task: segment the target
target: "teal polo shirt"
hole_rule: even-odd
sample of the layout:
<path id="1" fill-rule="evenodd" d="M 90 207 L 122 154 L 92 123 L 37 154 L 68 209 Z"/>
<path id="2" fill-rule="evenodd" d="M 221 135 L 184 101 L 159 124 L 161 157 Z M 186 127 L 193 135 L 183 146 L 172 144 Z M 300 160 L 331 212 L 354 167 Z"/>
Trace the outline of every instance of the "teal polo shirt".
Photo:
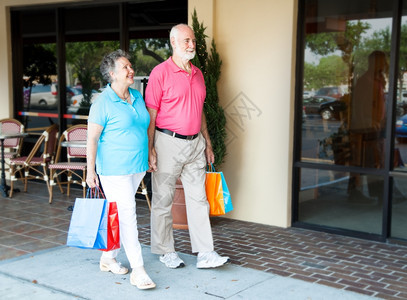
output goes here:
<path id="1" fill-rule="evenodd" d="M 137 90 L 129 88 L 132 105 L 120 99 L 112 89 L 109 84 L 106 88 L 91 106 L 89 115 L 88 122 L 99 124 L 103 127 L 98 143 L 96 158 L 96 169 L 98 174 L 107 176 L 124 175 L 139 173 L 148 170 L 148 141 L 147 130 L 150 121 L 150 117 L 141 94 Z"/>

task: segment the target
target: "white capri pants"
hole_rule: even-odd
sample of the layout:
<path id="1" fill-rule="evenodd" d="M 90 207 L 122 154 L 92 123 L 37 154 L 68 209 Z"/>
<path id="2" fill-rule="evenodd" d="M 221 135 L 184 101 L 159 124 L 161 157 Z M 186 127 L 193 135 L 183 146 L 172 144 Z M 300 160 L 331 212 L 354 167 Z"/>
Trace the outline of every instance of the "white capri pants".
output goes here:
<path id="1" fill-rule="evenodd" d="M 118 210 L 120 234 L 120 241 L 123 246 L 131 268 L 139 267 L 144 265 L 142 255 L 142 250 L 138 238 L 136 207 L 135 195 L 141 181 L 145 177 L 145 172 L 127 175 L 113 176 L 107 176 L 99 175 L 100 181 L 107 200 L 110 202 L 116 202 Z M 120 250 L 119 248 L 111 251 L 102 252 L 102 259 L 105 258 L 109 259 L 116 258 Z"/>

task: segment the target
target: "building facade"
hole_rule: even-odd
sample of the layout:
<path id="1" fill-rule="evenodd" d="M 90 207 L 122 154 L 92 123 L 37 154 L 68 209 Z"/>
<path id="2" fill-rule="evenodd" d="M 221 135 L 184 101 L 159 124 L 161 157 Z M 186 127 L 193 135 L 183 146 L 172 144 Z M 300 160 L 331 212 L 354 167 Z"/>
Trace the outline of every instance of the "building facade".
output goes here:
<path id="1" fill-rule="evenodd" d="M 314 0 L 231 0 L 137 1 L 1 0 L 0 5 L 0 88 L 2 92 L 0 118 L 15 117 L 26 121 L 29 128 L 40 128 L 52 121 L 65 125 L 86 121 L 86 108 L 103 86 L 93 69 L 107 50 L 122 47 L 134 55 L 139 88 L 153 66 L 169 56 L 168 31 L 174 23 L 190 22 L 195 8 L 199 19 L 206 26 L 207 44 L 214 38 L 222 61 L 221 78 L 218 85 L 219 97 L 227 118 L 227 156 L 222 168 L 228 183 L 235 209 L 225 217 L 283 227 L 296 226 L 377 240 L 401 242 L 407 239 L 403 229 L 407 223 L 407 213 L 404 164 L 407 159 L 407 148 L 403 134 L 405 105 L 403 96 L 405 72 L 404 60 L 405 3 L 400 0 L 360 0 L 356 1 Z M 37 57 L 52 63 L 52 67 L 43 66 L 44 82 L 30 80 L 30 64 L 38 63 Z M 33 92 L 41 86 L 55 88 L 57 101 L 44 99 Z"/>

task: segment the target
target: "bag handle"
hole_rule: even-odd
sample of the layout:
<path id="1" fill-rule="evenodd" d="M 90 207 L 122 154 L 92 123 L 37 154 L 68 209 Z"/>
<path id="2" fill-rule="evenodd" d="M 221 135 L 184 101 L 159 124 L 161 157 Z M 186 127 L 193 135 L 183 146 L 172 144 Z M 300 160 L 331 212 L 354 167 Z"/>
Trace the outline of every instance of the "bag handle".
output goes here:
<path id="1" fill-rule="evenodd" d="M 103 192 L 99 186 L 94 187 L 96 188 L 89 188 L 87 189 L 86 198 L 95 199 L 105 199 L 105 196 Z"/>
<path id="2" fill-rule="evenodd" d="M 215 169 L 215 168 L 212 163 L 209 164 L 208 162 L 207 167 L 207 171 L 212 172 L 216 172 Z"/>

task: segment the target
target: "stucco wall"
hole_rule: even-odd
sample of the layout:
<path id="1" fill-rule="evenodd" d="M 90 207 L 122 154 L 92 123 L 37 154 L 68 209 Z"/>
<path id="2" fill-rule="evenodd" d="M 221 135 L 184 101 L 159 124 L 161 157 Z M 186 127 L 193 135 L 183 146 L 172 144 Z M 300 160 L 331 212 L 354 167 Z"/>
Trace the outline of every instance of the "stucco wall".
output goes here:
<path id="1" fill-rule="evenodd" d="M 9 15 L 6 9 L 2 3 L 0 5 L 0 45 L 4 45 L 0 47 L 0 90 L 1 94 L 0 101 L 0 119 L 7 118 L 12 115 L 11 100 L 11 65 L 9 61 L 10 55 L 10 47 L 8 31 L 9 31 Z"/>
<path id="2" fill-rule="evenodd" d="M 232 197 L 235 209 L 226 217 L 286 227 L 291 223 L 291 170 L 294 88 L 296 13 L 296 0 L 256 0 L 252 1 L 240 0 L 221 0 L 195 1 L 189 0 L 189 9 L 191 13 L 196 7 L 199 20 L 204 22 L 208 19 L 223 63 L 219 91 L 220 101 L 226 112 L 228 125 L 228 154 L 223 169 Z"/>

